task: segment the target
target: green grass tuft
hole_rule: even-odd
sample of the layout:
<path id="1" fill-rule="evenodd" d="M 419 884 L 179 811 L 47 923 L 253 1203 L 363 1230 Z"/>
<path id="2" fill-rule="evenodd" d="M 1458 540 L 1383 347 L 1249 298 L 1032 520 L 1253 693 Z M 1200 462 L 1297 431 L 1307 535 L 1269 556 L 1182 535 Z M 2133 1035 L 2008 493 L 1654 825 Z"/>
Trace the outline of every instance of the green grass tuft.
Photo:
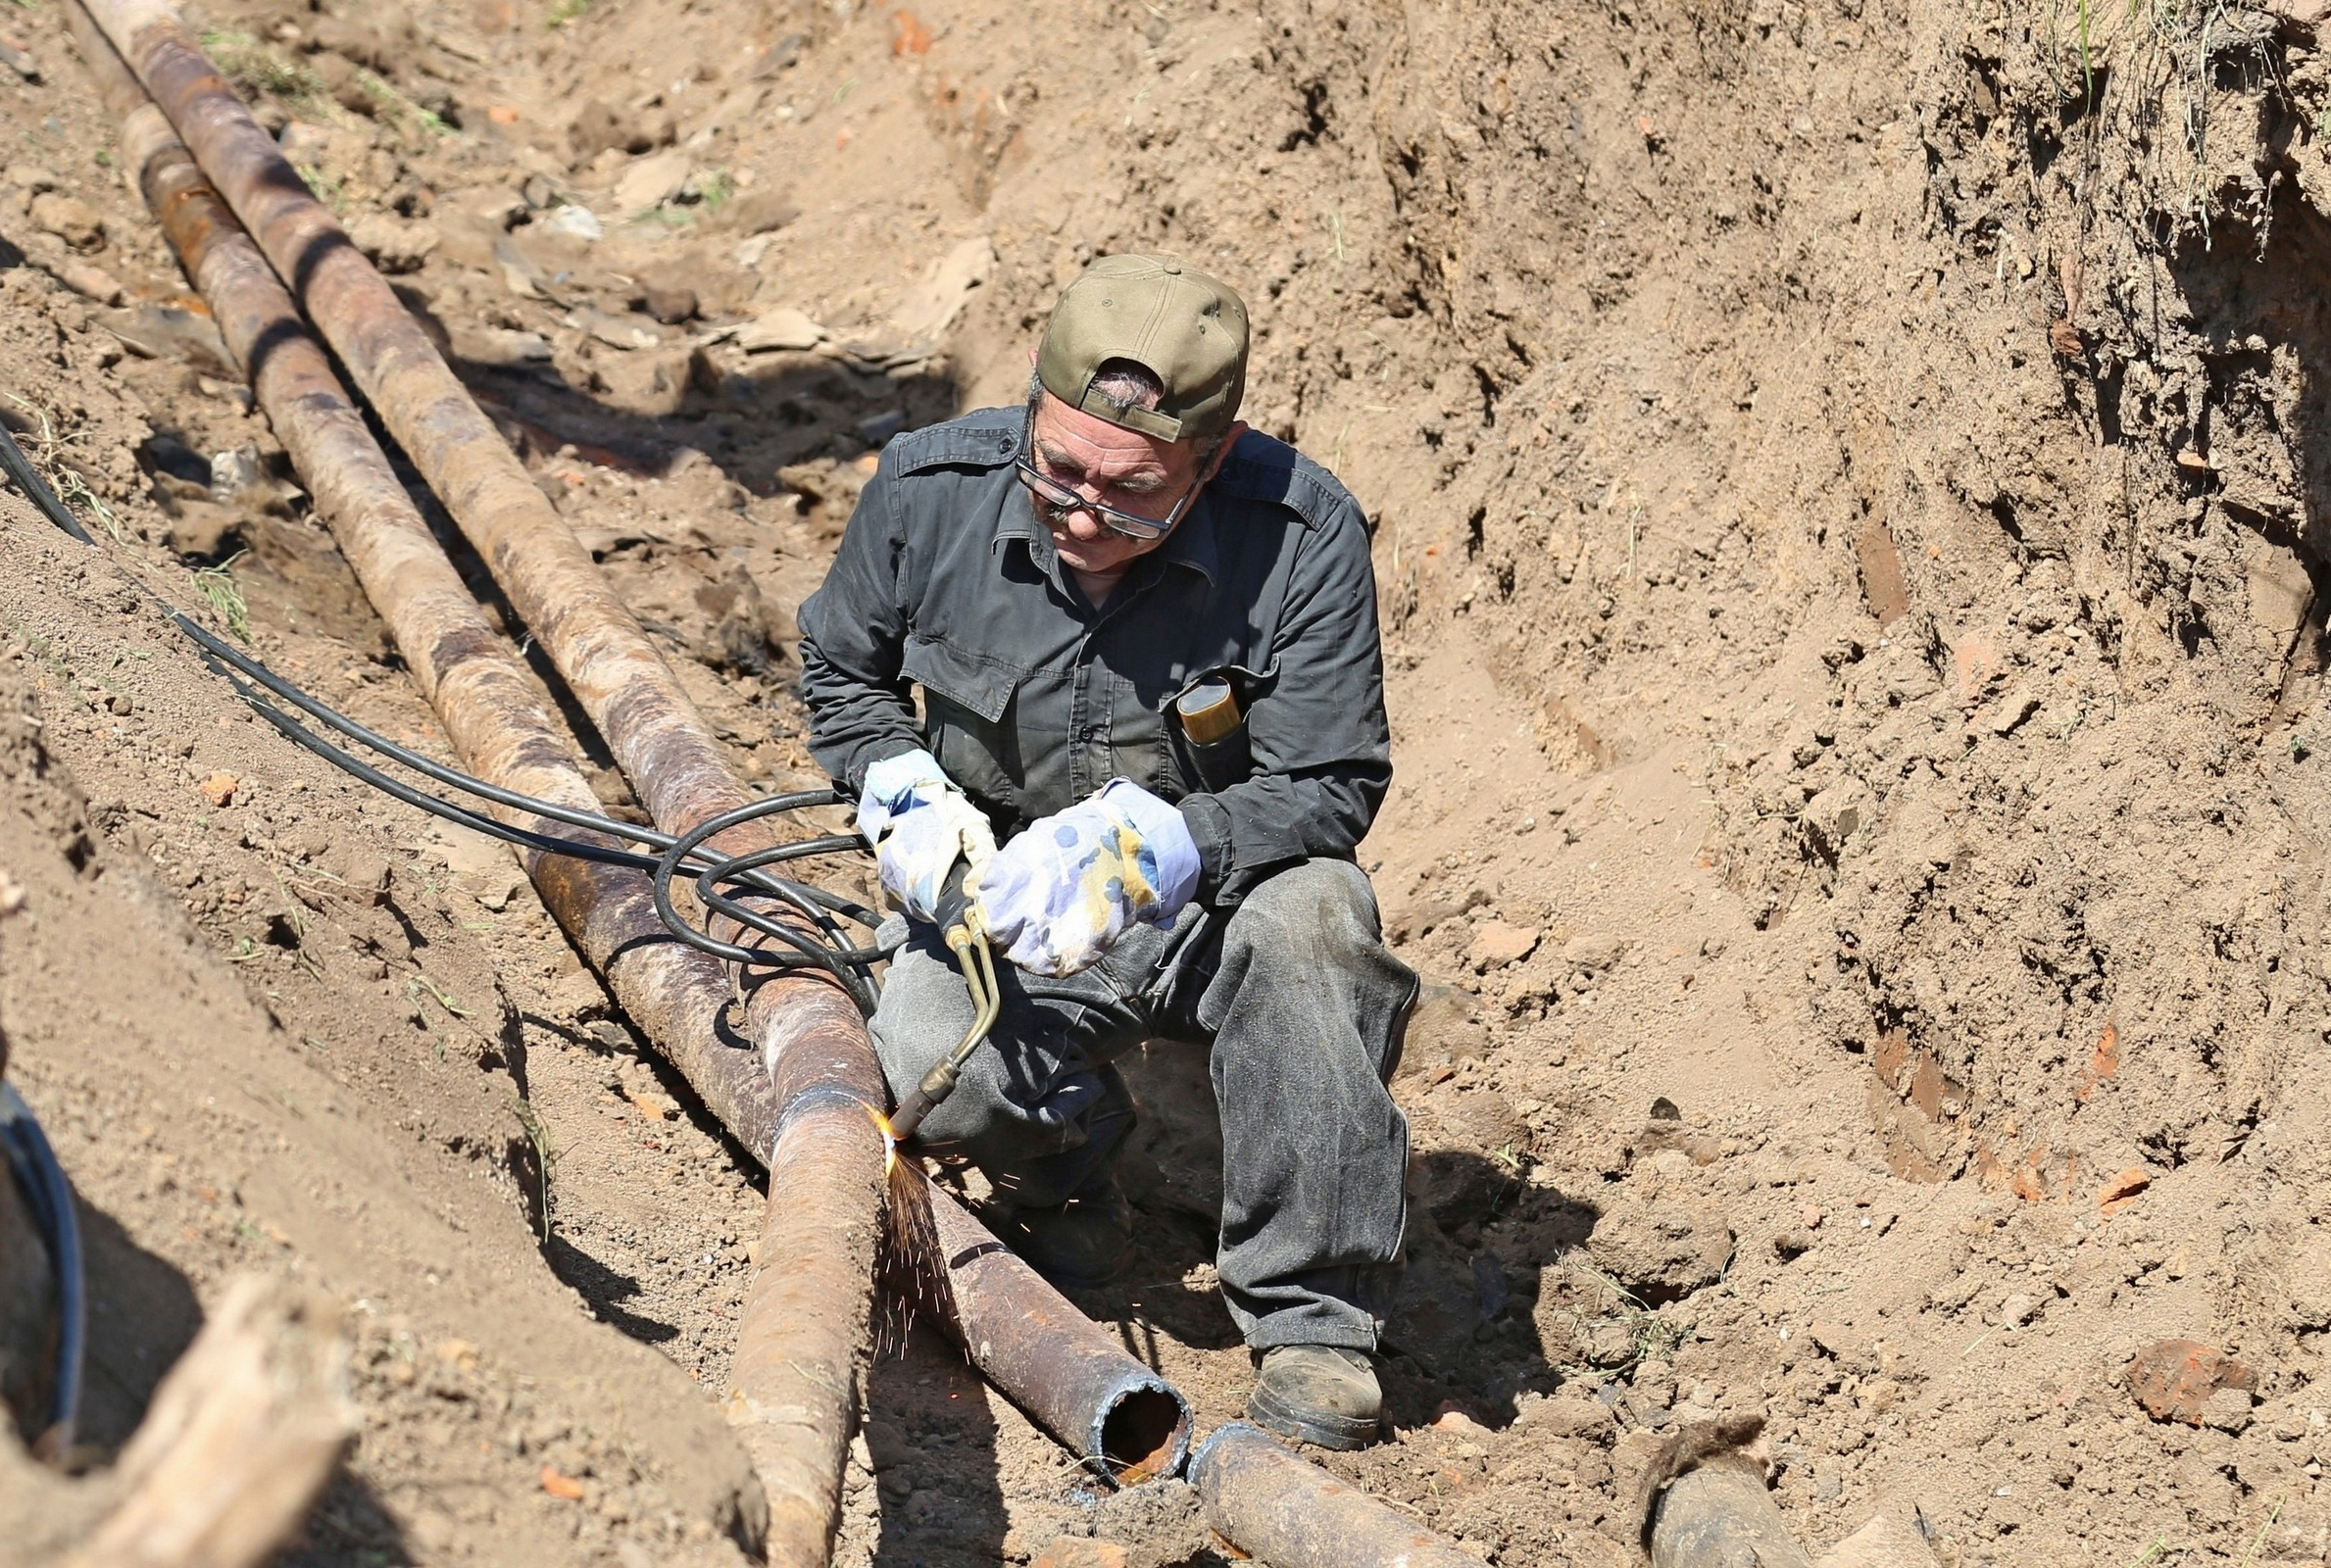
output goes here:
<path id="1" fill-rule="evenodd" d="M 239 552 L 217 565 L 198 568 L 191 574 L 196 592 L 224 619 L 229 631 L 239 640 L 249 644 L 252 631 L 247 602 L 230 569 L 245 552 Z"/>
<path id="2" fill-rule="evenodd" d="M 201 34 L 201 43 L 223 76 L 248 98 L 267 93 L 298 104 L 322 98 L 322 83 L 314 72 L 254 35 L 234 29 L 215 29 Z"/>

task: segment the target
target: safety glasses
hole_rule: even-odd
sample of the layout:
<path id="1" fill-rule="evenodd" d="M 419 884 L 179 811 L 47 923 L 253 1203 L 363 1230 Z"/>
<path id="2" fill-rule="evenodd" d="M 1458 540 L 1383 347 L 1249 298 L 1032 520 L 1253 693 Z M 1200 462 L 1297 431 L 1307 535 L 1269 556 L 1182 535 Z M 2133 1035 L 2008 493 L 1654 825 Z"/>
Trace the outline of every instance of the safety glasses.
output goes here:
<path id="1" fill-rule="evenodd" d="M 1028 490 L 1049 523 L 1059 523 L 1077 511 L 1090 512 L 1106 528 L 1121 536 L 1146 541 L 1164 538 L 1177 525 L 1204 484 L 1203 474 L 1190 485 L 1163 520 L 1142 516 L 1092 499 L 1075 488 L 1041 471 L 1033 463 L 1032 413 L 1025 425 L 1015 464 L 1019 482 Z"/>

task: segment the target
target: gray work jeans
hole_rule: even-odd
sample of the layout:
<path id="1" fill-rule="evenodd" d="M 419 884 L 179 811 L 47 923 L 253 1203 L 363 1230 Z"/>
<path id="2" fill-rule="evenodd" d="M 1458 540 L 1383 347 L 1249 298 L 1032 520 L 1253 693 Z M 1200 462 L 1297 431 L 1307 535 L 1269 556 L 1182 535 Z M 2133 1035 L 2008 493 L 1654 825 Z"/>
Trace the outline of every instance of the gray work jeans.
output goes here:
<path id="1" fill-rule="evenodd" d="M 1099 964 L 1075 976 L 1047 980 L 999 963 L 1004 1004 L 990 1039 L 967 1062 L 956 1091 L 921 1124 L 921 1148 L 975 1160 L 1003 1198 L 1021 1206 L 1053 1206 L 1104 1179 L 1134 1117 L 1134 1104 L 1111 1059 L 1155 1036 L 1211 1045 L 1211 1078 L 1223 1128 L 1223 1205 L 1216 1265 L 1227 1306 L 1250 1347 L 1315 1343 L 1372 1351 L 1397 1266 L 1405 1219 L 1406 1120 L 1386 1090 L 1418 979 L 1384 948 L 1370 883 L 1353 863 L 1313 858 L 1268 878 L 1227 914 L 1191 907 L 1169 931 L 1136 925 Z M 968 1028 L 973 1011 L 961 976 L 933 929 L 918 923 L 893 962 L 869 1029 L 894 1099 L 905 1096 Z"/>

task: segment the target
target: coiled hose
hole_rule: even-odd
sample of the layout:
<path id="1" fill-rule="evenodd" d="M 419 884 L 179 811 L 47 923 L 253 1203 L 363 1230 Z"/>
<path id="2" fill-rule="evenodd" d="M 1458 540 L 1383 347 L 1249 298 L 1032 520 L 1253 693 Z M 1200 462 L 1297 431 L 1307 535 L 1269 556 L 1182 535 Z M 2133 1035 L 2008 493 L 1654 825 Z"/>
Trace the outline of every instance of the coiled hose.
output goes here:
<path id="1" fill-rule="evenodd" d="M 844 922 L 872 931 L 883 919 L 877 910 L 815 885 L 778 875 L 771 866 L 818 856 L 868 852 L 857 834 L 825 834 L 738 856 L 714 854 L 704 843 L 728 829 L 764 817 L 847 803 L 831 788 L 777 795 L 726 811 L 680 836 L 529 797 L 492 784 L 386 739 L 316 698 L 140 585 L 174 628 L 196 645 L 206 663 L 281 735 L 367 784 L 434 816 L 526 849 L 640 870 L 651 876 L 656 908 L 675 939 L 751 969 L 820 969 L 841 984 L 865 1013 L 872 1013 L 879 992 L 873 969 L 893 949 L 852 938 Z M 85 1277 L 70 1184 L 28 1107 L 13 1088 L 0 1082 L 0 1148 L 38 1220 L 58 1280 L 62 1323 L 50 1424 L 38 1438 L 38 1451 L 60 1457 L 74 1441 L 87 1334 Z M 0 424 L 0 468 L 60 530 L 84 545 L 97 542 L 25 457 L 10 431 Z M 511 825 L 483 808 L 450 801 L 382 770 L 327 737 L 333 731 L 383 760 L 475 801 L 593 835 L 602 842 Z M 684 917 L 671 899 L 670 881 L 683 873 L 692 877 L 705 907 L 778 946 L 752 947 L 717 938 Z M 779 914 L 773 904 L 808 921 L 808 928 Z"/>
<path id="2" fill-rule="evenodd" d="M 656 906 L 674 938 L 749 969 L 821 969 L 842 985 L 865 1013 L 871 1014 L 879 992 L 871 970 L 892 950 L 853 940 L 843 921 L 872 931 L 883 921 L 879 911 L 812 884 L 774 874 L 771 865 L 825 855 L 867 853 L 866 843 L 855 833 L 825 834 L 736 857 L 704 849 L 705 841 L 743 823 L 803 809 L 848 803 L 830 788 L 772 796 L 721 813 L 680 836 L 534 798 L 487 782 L 387 739 L 328 706 L 138 584 L 243 701 L 286 738 L 371 786 L 432 815 L 526 849 L 640 870 L 651 875 Z M 449 801 L 383 771 L 311 727 L 278 703 L 403 769 L 481 802 L 603 837 L 608 843 L 514 826 L 482 809 Z M 96 542 L 26 460 L 11 433 L 0 425 L 0 466 L 56 526 L 84 545 Z M 670 880 L 683 872 L 692 877 L 706 907 L 781 947 L 750 947 L 717 938 L 682 915 L 671 899 Z M 805 929 L 755 900 L 773 901 L 810 922 Z"/>

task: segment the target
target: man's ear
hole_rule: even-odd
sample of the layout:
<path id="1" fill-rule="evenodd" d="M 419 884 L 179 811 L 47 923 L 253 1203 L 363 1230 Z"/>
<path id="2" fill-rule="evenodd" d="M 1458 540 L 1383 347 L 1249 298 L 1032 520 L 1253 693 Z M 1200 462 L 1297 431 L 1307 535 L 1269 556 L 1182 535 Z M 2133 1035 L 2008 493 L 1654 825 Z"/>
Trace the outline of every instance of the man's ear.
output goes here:
<path id="1" fill-rule="evenodd" d="M 1201 482 L 1212 481 L 1240 438 L 1252 428 L 1246 421 L 1234 421 L 1222 439 L 1212 464 Z"/>

